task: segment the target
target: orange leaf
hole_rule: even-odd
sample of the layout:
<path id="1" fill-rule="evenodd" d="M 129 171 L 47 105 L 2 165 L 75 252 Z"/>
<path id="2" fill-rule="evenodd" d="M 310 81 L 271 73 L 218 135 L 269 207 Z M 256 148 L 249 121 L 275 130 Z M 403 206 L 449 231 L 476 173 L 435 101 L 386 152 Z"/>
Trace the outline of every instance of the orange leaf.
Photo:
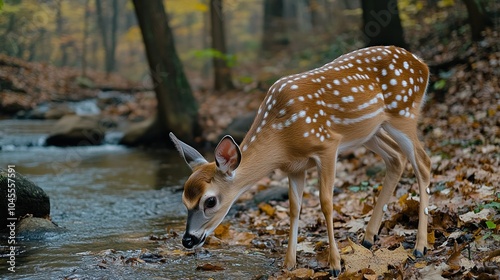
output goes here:
<path id="1" fill-rule="evenodd" d="M 229 231 L 230 225 L 227 223 L 223 223 L 225 224 L 221 224 L 214 230 L 214 234 L 217 238 L 221 239 L 226 238 L 229 236 Z"/>
<path id="2" fill-rule="evenodd" d="M 265 213 L 269 216 L 272 217 L 274 214 L 276 210 L 270 205 L 264 202 L 263 202 L 258 205 L 258 206 L 261 211 Z"/>
<path id="3" fill-rule="evenodd" d="M 207 263 L 202 265 L 197 266 L 196 270 L 209 271 L 217 271 L 224 270 L 224 268 L 220 266 L 209 264 L 211 263 Z"/>
<path id="4" fill-rule="evenodd" d="M 402 195 L 398 200 L 399 204 L 403 206 L 403 204 L 404 206 L 409 195 L 407 192 L 406 194 Z"/>
<path id="5" fill-rule="evenodd" d="M 433 230 L 427 234 L 428 244 L 430 245 L 434 245 L 435 241 L 435 231 Z"/>

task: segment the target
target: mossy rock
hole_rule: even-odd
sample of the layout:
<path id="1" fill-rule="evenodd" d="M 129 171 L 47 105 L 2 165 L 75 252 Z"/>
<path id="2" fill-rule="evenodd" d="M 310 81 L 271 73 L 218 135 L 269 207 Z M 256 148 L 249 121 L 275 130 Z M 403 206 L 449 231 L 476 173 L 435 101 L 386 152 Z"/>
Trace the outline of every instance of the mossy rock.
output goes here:
<path id="1" fill-rule="evenodd" d="M 15 207 L 14 216 L 10 216 L 8 212 L 9 201 L 8 200 L 8 185 L 9 173 L 4 169 L 0 168 L 0 199 L 3 201 L 0 204 L 0 232 L 4 232 L 8 230 L 7 225 L 8 223 L 7 218 L 19 218 L 30 214 L 34 217 L 42 218 L 46 218 L 50 217 L 50 200 L 48 195 L 39 187 L 34 183 L 19 173 L 15 172 L 9 174 L 15 174 L 15 177 L 10 177 L 14 182 L 16 193 Z"/>

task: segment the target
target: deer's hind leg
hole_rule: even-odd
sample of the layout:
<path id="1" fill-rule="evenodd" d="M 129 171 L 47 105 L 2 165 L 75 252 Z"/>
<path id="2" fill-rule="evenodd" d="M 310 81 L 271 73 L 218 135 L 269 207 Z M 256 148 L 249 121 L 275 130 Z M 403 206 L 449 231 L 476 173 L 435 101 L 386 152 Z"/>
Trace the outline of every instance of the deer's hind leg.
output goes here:
<path id="1" fill-rule="evenodd" d="M 416 126 L 417 128 L 416 120 L 402 119 L 392 119 L 390 123 L 383 124 L 383 127 L 387 132 L 398 144 L 403 152 L 410 162 L 414 170 L 417 180 L 419 188 L 420 203 L 419 206 L 419 217 L 417 237 L 414 253 L 415 257 L 420 257 L 425 254 L 427 247 L 427 234 L 429 195 L 428 187 L 430 183 L 430 172 L 431 164 L 430 159 L 420 142 L 417 135 Z"/>
<path id="2" fill-rule="evenodd" d="M 381 129 L 368 141 L 363 145 L 383 158 L 386 168 L 386 173 L 382 187 L 381 193 L 379 195 L 371 218 L 367 226 L 364 239 L 362 243 L 366 248 L 370 248 L 374 243 L 380 227 L 383 216 L 384 207 L 389 201 L 394 192 L 394 191 L 403 171 L 405 159 L 403 154 L 395 141 L 388 136 L 386 132 Z"/>

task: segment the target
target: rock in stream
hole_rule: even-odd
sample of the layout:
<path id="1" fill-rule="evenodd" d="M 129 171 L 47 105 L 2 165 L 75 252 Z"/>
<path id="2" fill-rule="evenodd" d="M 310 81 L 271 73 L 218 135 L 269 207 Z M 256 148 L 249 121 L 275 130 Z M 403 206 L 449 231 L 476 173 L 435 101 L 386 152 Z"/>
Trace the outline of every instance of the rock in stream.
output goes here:
<path id="1" fill-rule="evenodd" d="M 14 207 L 15 218 L 23 217 L 29 214 L 37 218 L 46 218 L 50 217 L 50 200 L 47 194 L 42 189 L 22 175 L 16 172 L 14 173 L 8 173 L 7 170 L 0 168 L 0 232 L 5 232 L 9 229 L 7 228 L 8 222 L 7 218 L 11 217 L 8 212 L 9 204 L 8 198 L 9 188 L 9 174 L 14 174 L 16 175 L 14 177 L 11 175 L 11 186 L 14 185 L 15 191 L 17 198 L 14 203 Z"/>

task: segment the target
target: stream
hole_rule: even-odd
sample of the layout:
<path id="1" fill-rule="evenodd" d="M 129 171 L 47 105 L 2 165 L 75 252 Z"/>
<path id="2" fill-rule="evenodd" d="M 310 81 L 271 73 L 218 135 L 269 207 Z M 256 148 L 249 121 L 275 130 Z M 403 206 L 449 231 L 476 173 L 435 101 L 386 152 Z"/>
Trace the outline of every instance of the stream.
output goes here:
<path id="1" fill-rule="evenodd" d="M 181 200 L 183 182 L 191 172 L 176 151 L 131 149 L 116 144 L 120 132 L 111 132 L 106 135 L 106 143 L 100 146 L 59 148 L 43 146 L 44 140 L 53 125 L 54 121 L 20 120 L 0 120 L 0 167 L 6 169 L 8 165 L 15 164 L 15 170 L 30 179 L 43 189 L 50 196 L 52 221 L 67 230 L 61 233 L 47 233 L 42 236 L 24 238 L 18 237 L 19 253 L 16 257 L 16 273 L 9 272 L 6 255 L 0 259 L 0 278 L 17 279 L 219 279 L 249 279 L 262 275 L 268 275 L 278 270 L 274 259 L 267 256 L 265 252 L 248 251 L 248 248 L 236 246 L 205 250 L 197 253 L 186 254 L 181 244 L 181 237 L 184 230 L 186 211 Z M 178 253 L 169 255 L 162 261 L 124 261 L 136 259 L 145 252 L 156 252 L 160 246 L 165 251 Z M 223 266 L 223 271 L 206 271 L 196 270 L 197 266 L 208 263 Z M 169 231 L 175 231 L 180 236 L 151 241 L 151 236 L 167 236 Z"/>

